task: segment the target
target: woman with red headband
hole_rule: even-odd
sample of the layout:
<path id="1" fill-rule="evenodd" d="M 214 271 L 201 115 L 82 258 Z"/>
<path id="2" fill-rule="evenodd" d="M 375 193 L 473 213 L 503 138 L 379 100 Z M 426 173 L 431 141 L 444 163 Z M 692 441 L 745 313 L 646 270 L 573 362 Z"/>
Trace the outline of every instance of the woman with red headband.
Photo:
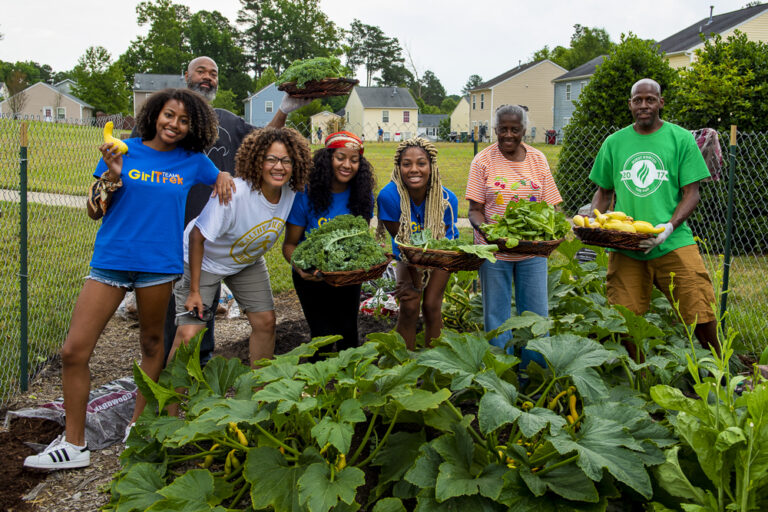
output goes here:
<path id="1" fill-rule="evenodd" d="M 294 250 L 305 238 L 307 233 L 336 216 L 346 214 L 362 216 L 369 222 L 373 215 L 374 197 L 374 181 L 373 168 L 363 155 L 364 148 L 361 139 L 349 132 L 341 131 L 329 135 L 325 140 L 325 147 L 316 151 L 313 158 L 314 166 L 310 174 L 308 188 L 297 194 L 286 224 L 283 254 L 289 263 Z M 311 337 L 338 334 L 344 337 L 337 342 L 337 350 L 358 346 L 357 323 L 361 285 L 332 287 L 318 278 L 294 267 L 292 274 L 294 286 L 310 329 Z"/>

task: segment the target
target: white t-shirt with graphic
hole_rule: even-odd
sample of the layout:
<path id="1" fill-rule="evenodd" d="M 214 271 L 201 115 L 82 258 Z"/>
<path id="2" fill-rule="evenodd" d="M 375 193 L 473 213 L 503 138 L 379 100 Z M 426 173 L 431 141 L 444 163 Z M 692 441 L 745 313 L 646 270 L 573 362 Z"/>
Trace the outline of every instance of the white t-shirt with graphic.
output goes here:
<path id="1" fill-rule="evenodd" d="M 252 190 L 249 183 L 240 178 L 234 178 L 236 191 L 228 205 L 220 205 L 218 197 L 212 197 L 208 202 L 199 216 L 188 224 L 184 234 L 184 260 L 188 263 L 189 234 L 196 225 L 205 238 L 202 269 L 208 272 L 225 276 L 232 275 L 254 263 L 268 251 L 280 237 L 295 197 L 295 192 L 291 190 L 289 184 L 285 184 L 282 188 L 280 200 L 277 204 L 270 203 L 260 191 Z"/>

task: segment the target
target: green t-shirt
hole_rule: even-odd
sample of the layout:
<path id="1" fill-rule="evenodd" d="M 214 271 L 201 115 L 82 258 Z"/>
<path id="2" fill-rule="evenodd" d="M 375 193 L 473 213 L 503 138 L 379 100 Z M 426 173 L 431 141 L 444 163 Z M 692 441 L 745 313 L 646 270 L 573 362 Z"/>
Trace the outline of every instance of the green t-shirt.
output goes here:
<path id="1" fill-rule="evenodd" d="M 624 212 L 637 220 L 643 220 L 655 225 L 669 222 L 682 196 L 682 187 L 709 177 L 710 173 L 691 133 L 683 128 L 672 123 L 666 122 L 655 132 L 647 135 L 638 134 L 631 125 L 609 136 L 602 145 L 588 178 L 601 187 L 615 191 L 616 197 L 615 210 Z M 686 223 L 682 223 L 665 242 L 647 254 L 641 251 L 618 251 L 640 260 L 654 259 L 681 247 L 694 244 L 693 234 Z"/>

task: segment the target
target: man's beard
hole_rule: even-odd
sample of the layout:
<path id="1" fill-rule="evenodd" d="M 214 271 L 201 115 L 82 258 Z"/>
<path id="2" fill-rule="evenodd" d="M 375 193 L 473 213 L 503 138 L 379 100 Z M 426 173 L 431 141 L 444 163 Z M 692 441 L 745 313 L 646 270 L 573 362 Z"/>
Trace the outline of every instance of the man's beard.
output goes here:
<path id="1" fill-rule="evenodd" d="M 207 101 L 211 102 L 216 98 L 217 87 L 213 87 L 209 89 L 201 88 L 201 84 L 204 82 L 194 83 L 187 82 L 187 88 L 196 92 L 202 95 Z"/>

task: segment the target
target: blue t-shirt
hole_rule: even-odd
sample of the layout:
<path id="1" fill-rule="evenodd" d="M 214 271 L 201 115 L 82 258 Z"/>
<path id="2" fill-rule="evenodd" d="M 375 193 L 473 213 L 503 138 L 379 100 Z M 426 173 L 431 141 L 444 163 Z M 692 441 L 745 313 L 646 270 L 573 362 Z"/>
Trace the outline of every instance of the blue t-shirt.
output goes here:
<path id="1" fill-rule="evenodd" d="M 400 222 L 400 199 L 395 182 L 389 182 L 380 192 L 377 199 L 379 221 Z M 448 189 L 443 186 L 443 197 L 449 200 L 450 208 L 445 209 L 444 222 L 446 226 L 446 238 L 455 239 L 459 237 L 459 232 L 456 226 L 458 207 L 458 201 L 456 195 Z M 421 205 L 417 205 L 411 200 L 410 208 L 411 212 L 411 233 L 420 232 L 424 227 L 426 200 Z M 392 251 L 399 261 L 400 252 L 393 238 L 392 243 Z"/>
<path id="2" fill-rule="evenodd" d="M 301 237 L 300 242 L 305 239 L 307 233 L 317 228 L 321 225 L 337 216 L 351 213 L 348 206 L 351 192 L 348 187 L 345 191 L 338 193 L 332 193 L 330 206 L 325 212 L 319 213 L 314 210 L 306 191 L 297 193 L 290 213 L 286 222 L 297 226 L 304 227 L 305 230 Z M 373 216 L 373 210 L 370 215 Z"/>
<path id="3" fill-rule="evenodd" d="M 155 150 L 143 144 L 140 138 L 126 140 L 129 150 L 123 157 L 121 176 L 123 184 L 113 195 L 96 238 L 91 267 L 104 269 L 164 273 L 183 273 L 183 247 L 184 215 L 187 193 L 192 186 L 199 183 L 212 185 L 220 172 L 206 155 L 178 148 L 164 152 Z M 94 176 L 98 177 L 108 169 L 102 158 L 98 163 Z"/>

